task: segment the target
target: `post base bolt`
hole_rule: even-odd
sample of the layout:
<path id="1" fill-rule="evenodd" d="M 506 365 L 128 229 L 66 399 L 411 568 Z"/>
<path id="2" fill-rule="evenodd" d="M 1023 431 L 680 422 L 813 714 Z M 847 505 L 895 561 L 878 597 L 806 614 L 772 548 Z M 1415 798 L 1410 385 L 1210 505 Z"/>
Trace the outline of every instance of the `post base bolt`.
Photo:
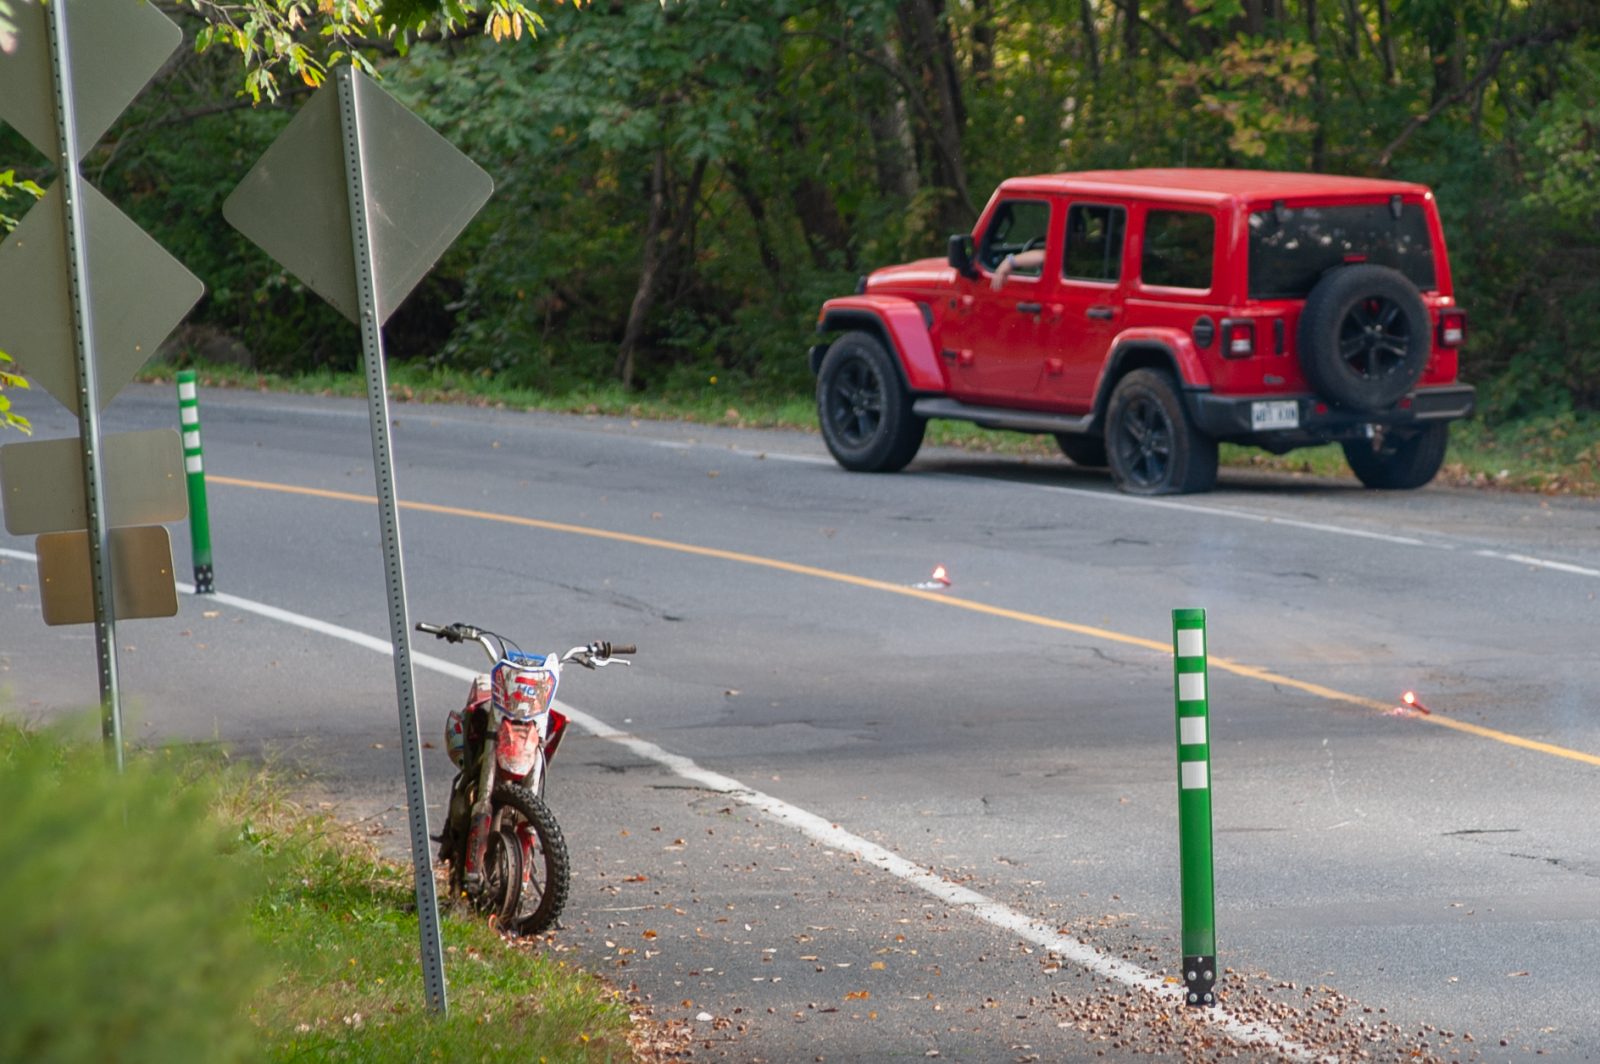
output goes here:
<path id="1" fill-rule="evenodd" d="M 215 594 L 213 567 L 209 565 L 195 566 L 195 594 Z"/>
<path id="2" fill-rule="evenodd" d="M 1186 1003 L 1192 1007 L 1212 1006 L 1217 1002 L 1214 991 L 1216 966 L 1214 957 L 1202 956 L 1185 957 L 1183 966 L 1186 988 Z"/>

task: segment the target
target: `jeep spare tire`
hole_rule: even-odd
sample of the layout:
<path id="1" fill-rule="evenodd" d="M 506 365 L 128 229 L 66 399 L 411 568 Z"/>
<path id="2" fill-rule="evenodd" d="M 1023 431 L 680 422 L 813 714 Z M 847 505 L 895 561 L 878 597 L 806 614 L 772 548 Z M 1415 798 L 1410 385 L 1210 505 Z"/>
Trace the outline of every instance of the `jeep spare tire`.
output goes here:
<path id="1" fill-rule="evenodd" d="M 816 395 L 821 432 L 828 449 L 840 466 L 853 471 L 896 472 L 913 460 L 924 438 L 926 420 L 913 414 L 911 398 L 901 380 L 899 369 L 880 341 L 868 332 L 852 331 L 839 336 L 830 346 L 819 369 Z"/>
<path id="2" fill-rule="evenodd" d="M 1336 268 L 1325 275 L 1307 296 L 1297 332 L 1300 365 L 1311 388 L 1332 404 L 1363 412 L 1374 412 L 1392 406 L 1415 386 L 1431 354 L 1430 316 L 1416 287 L 1399 271 L 1375 265 L 1361 264 Z"/>

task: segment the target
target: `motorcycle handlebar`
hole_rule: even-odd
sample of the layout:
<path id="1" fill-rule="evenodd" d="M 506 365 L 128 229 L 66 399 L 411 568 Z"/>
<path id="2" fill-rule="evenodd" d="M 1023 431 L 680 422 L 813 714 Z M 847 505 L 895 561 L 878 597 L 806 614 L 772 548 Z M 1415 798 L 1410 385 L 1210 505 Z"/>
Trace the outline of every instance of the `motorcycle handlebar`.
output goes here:
<path id="1" fill-rule="evenodd" d="M 458 623 L 442 626 L 421 622 L 417 622 L 414 628 L 418 631 L 427 634 L 431 634 L 440 639 L 444 639 L 452 643 L 459 643 L 468 638 L 475 638 L 477 630 L 469 626 Z"/>

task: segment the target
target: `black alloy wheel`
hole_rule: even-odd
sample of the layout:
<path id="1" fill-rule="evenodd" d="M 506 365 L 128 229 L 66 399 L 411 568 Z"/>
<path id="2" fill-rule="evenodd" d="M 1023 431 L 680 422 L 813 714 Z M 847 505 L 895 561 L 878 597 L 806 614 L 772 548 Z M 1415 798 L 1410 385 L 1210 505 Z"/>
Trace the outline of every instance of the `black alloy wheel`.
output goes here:
<path id="1" fill-rule="evenodd" d="M 842 467 L 855 471 L 894 472 L 908 464 L 921 446 L 927 421 L 911 412 L 911 397 L 902 383 L 897 365 L 877 338 L 867 333 L 856 331 L 843 334 L 829 347 L 818 374 L 817 399 L 820 427 L 828 449 Z"/>
<path id="2" fill-rule="evenodd" d="M 1217 442 L 1195 430 L 1186 416 L 1171 377 L 1161 371 L 1147 369 L 1131 372 L 1117 384 L 1108 407 L 1106 442 L 1110 467 L 1119 490 L 1136 495 L 1174 494 L 1207 491 L 1214 485 L 1217 472 Z"/>
<path id="3" fill-rule="evenodd" d="M 833 376 L 827 399 L 828 405 L 827 416 L 842 443 L 851 448 L 860 448 L 870 444 L 882 427 L 885 385 L 876 368 L 867 359 L 855 358 L 846 361 Z"/>
<path id="4" fill-rule="evenodd" d="M 1374 295 L 1358 301 L 1348 311 L 1339 328 L 1339 354 L 1349 372 L 1356 378 L 1370 380 L 1384 378 L 1396 372 L 1406 361 L 1411 342 L 1408 318 L 1399 304 L 1389 298 Z"/>

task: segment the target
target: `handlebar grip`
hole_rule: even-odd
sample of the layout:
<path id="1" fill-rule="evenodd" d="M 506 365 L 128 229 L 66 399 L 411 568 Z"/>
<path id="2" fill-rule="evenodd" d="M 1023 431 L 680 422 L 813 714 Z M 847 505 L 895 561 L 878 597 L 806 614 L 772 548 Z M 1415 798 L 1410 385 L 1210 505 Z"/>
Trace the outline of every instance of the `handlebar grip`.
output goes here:
<path id="1" fill-rule="evenodd" d="M 419 631 L 453 643 L 461 643 L 466 636 L 462 630 L 463 626 L 459 623 L 442 626 L 419 622 L 414 627 Z"/>
<path id="2" fill-rule="evenodd" d="M 609 656 L 626 655 L 632 655 L 637 653 L 637 646 L 633 644 L 618 644 L 611 646 Z"/>

